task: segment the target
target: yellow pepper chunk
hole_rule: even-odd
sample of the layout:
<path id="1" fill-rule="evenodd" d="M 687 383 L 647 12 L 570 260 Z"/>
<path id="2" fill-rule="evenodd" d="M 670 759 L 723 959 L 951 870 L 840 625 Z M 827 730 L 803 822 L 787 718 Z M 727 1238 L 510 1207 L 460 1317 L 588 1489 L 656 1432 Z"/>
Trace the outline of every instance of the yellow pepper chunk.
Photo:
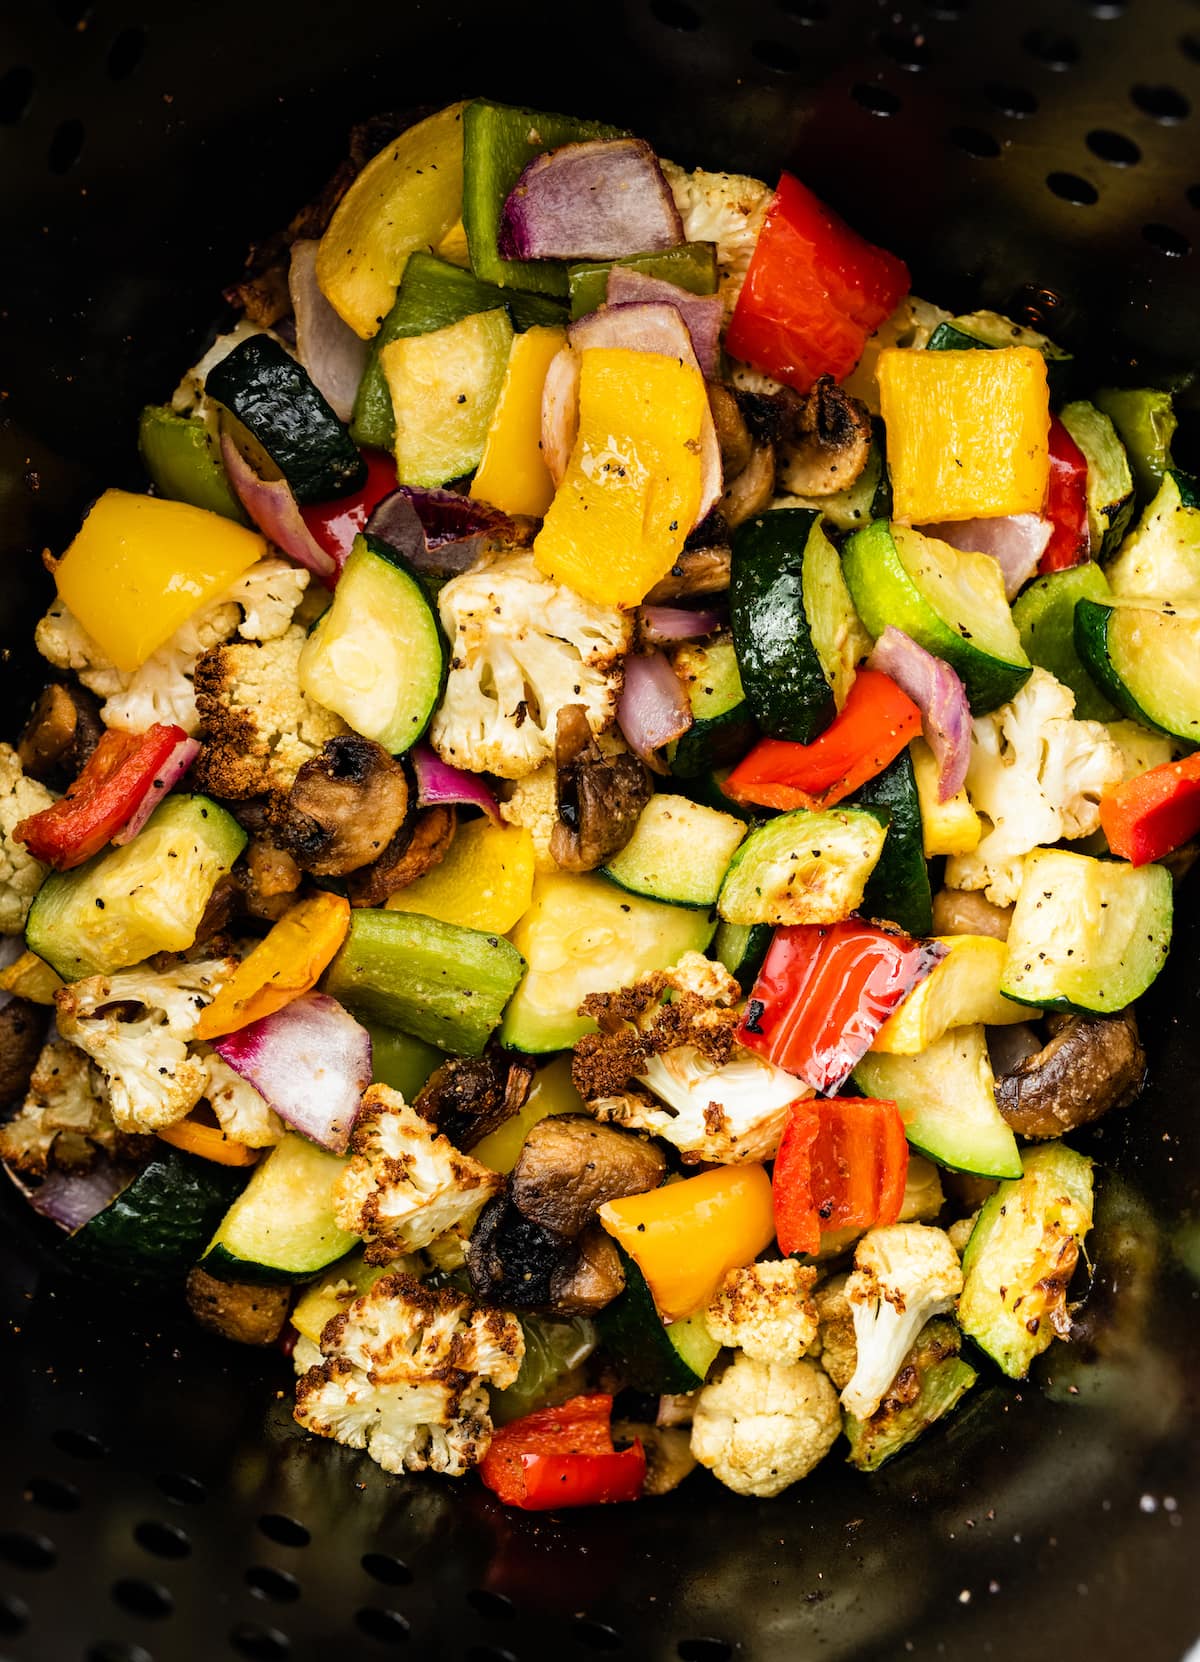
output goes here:
<path id="1" fill-rule="evenodd" d="M 433 869 L 388 899 L 387 908 L 422 915 L 486 933 L 506 934 L 531 906 L 535 867 L 533 839 L 527 827 L 496 825 L 486 817 L 461 824 L 443 860 Z"/>
<path id="2" fill-rule="evenodd" d="M 761 1164 L 721 1167 L 646 1193 L 609 1202 L 599 1208 L 600 1223 L 639 1266 L 650 1288 L 660 1315 L 667 1321 L 685 1318 L 706 1305 L 729 1270 L 750 1263 L 775 1237 L 771 1182 Z"/>
<path id="3" fill-rule="evenodd" d="M 268 551 L 264 537 L 217 513 L 175 501 L 109 489 L 95 502 L 71 544 L 55 565 L 54 576 L 59 596 L 117 669 L 130 673 L 146 661 L 197 610 L 210 602 Z"/>
<path id="4" fill-rule="evenodd" d="M 198 1040 L 211 1040 L 236 1031 L 279 1010 L 312 988 L 340 948 L 349 928 L 351 908 L 347 900 L 326 890 L 293 905 L 236 969 L 211 1003 L 201 1012 L 195 1029 Z"/>
<path id="5" fill-rule="evenodd" d="M 1006 942 L 990 936 L 961 935 L 934 937 L 947 953 L 931 973 L 913 989 L 875 1036 L 871 1050 L 898 1055 L 917 1055 L 953 1028 L 979 1024 L 1010 1025 L 1037 1019 L 1041 1012 L 1003 997 L 1000 986 L 1008 949 Z"/>
<path id="6" fill-rule="evenodd" d="M 538 566 L 550 577 L 596 603 L 632 608 L 671 569 L 695 520 L 701 497 L 700 435 L 708 398 L 699 370 L 670 357 L 620 349 L 594 348 L 582 353 L 579 400 L 579 428 L 569 465 L 533 547 Z"/>
<path id="7" fill-rule="evenodd" d="M 464 223 L 460 217 L 437 245 L 435 252 L 438 257 L 461 268 L 469 268 L 470 262 L 469 247 Z"/>
<path id="8" fill-rule="evenodd" d="M 549 364 L 567 339 L 564 328 L 550 326 L 536 326 L 515 337 L 499 399 L 493 413 L 482 458 L 471 488 L 471 495 L 508 513 L 543 517 L 554 498 L 555 486 L 543 456 L 541 437 L 541 397 Z"/>
<path id="9" fill-rule="evenodd" d="M 415 250 L 436 247 L 461 217 L 463 176 L 462 113 L 465 106 L 460 101 L 405 130 L 360 172 L 340 201 L 319 246 L 316 263 L 318 286 L 335 309 L 362 339 L 372 339 L 392 305 L 407 259 Z"/>
<path id="10" fill-rule="evenodd" d="M 1040 353 L 1027 346 L 990 350 L 934 351 L 888 348 L 879 354 L 877 373 L 896 521 L 910 525 L 1042 511 L 1049 477 L 1049 408 L 1045 361 Z"/>
<path id="11" fill-rule="evenodd" d="M 924 739 L 916 739 L 909 745 L 921 815 L 924 855 L 928 859 L 941 855 L 955 855 L 973 852 L 982 838 L 982 822 L 970 802 L 965 786 L 945 802 L 940 801 L 938 789 L 938 764 Z"/>
<path id="12" fill-rule="evenodd" d="M 492 1170 L 505 1174 L 512 1171 L 527 1137 L 535 1124 L 552 1115 L 587 1112 L 584 1103 L 572 1081 L 570 1055 L 558 1057 L 536 1073 L 524 1106 L 471 1149 L 472 1157 Z"/>

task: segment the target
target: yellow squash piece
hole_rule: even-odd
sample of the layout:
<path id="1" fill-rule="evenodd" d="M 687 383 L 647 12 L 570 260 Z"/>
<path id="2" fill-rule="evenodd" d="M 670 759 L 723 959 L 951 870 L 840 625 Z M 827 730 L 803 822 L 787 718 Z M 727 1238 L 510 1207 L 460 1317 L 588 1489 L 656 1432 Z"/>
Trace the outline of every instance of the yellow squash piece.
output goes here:
<path id="1" fill-rule="evenodd" d="M 129 674 L 147 660 L 194 612 L 220 595 L 239 575 L 268 553 L 264 537 L 217 513 L 175 501 L 109 489 L 95 502 L 71 544 L 55 565 L 54 576 L 60 598 L 117 669 Z"/>
<path id="2" fill-rule="evenodd" d="M 48 1006 L 54 1005 L 54 994 L 66 984 L 50 964 L 30 951 L 26 951 L 0 973 L 0 990 L 31 1002 Z"/>
<path id="3" fill-rule="evenodd" d="M 880 353 L 877 370 L 893 496 L 893 518 L 908 525 L 1041 512 L 1048 483 L 1049 406 L 1045 362 L 1040 353 L 1026 346 L 992 350 L 930 351 L 890 348 Z"/>
<path id="4" fill-rule="evenodd" d="M 661 355 L 595 347 L 582 353 L 579 399 L 579 427 L 570 462 L 533 548 L 538 566 L 553 580 L 598 603 L 631 608 L 671 569 L 695 520 L 701 497 L 701 433 L 708 397 L 698 369 Z"/>
<path id="5" fill-rule="evenodd" d="M 438 244 L 435 250 L 436 255 L 447 262 L 465 269 L 470 265 L 469 247 L 464 223 L 460 217 Z"/>
<path id="6" fill-rule="evenodd" d="M 750 1263 L 775 1237 L 771 1182 L 760 1164 L 724 1166 L 643 1194 L 608 1202 L 599 1209 L 600 1222 L 641 1269 L 664 1321 L 686 1318 L 707 1304 L 729 1270 Z"/>
<path id="7" fill-rule="evenodd" d="M 958 855 L 973 852 L 982 838 L 982 822 L 970 803 L 965 787 L 944 803 L 939 800 L 937 762 L 924 739 L 915 739 L 910 747 L 922 823 L 924 856 L 928 859 L 941 855 Z"/>
<path id="8" fill-rule="evenodd" d="M 462 824 L 442 861 L 429 872 L 389 898 L 387 908 L 422 915 L 486 933 L 506 934 L 531 905 L 535 867 L 533 837 L 526 827 L 495 824 L 485 817 Z"/>
<path id="9" fill-rule="evenodd" d="M 556 1058 L 536 1073 L 524 1106 L 471 1149 L 471 1157 L 493 1170 L 505 1174 L 512 1171 L 527 1137 L 535 1124 L 552 1115 L 587 1112 L 585 1106 L 572 1081 L 570 1055 Z"/>
<path id="10" fill-rule="evenodd" d="M 400 484 L 435 488 L 478 468 L 504 380 L 515 335 L 507 311 L 502 307 L 470 316 L 423 335 L 399 338 L 382 347 L 380 361 L 389 390 L 395 423 L 394 450 Z"/>
<path id="11" fill-rule="evenodd" d="M 948 954 L 908 996 L 878 1032 L 871 1046 L 873 1051 L 899 1055 L 918 1055 L 952 1028 L 977 1025 L 1010 1025 L 1038 1019 L 1041 1012 L 1003 997 L 999 987 L 1008 949 L 1005 942 L 990 936 L 960 935 L 934 938 Z"/>
<path id="12" fill-rule="evenodd" d="M 553 326 L 534 326 L 515 338 L 510 355 L 504 383 L 489 427 L 482 459 L 471 488 L 471 495 L 508 513 L 543 517 L 554 497 L 554 483 L 543 457 L 541 438 L 541 412 L 542 392 L 550 362 L 565 343 L 566 330 Z"/>
<path id="13" fill-rule="evenodd" d="M 319 246 L 316 263 L 318 286 L 334 308 L 362 339 L 372 339 L 390 308 L 408 257 L 417 250 L 436 247 L 460 219 L 462 202 L 462 104 L 455 103 L 409 128 L 367 164 L 340 201 Z"/>
<path id="14" fill-rule="evenodd" d="M 367 1265 L 360 1251 L 355 1251 L 332 1266 L 321 1278 L 305 1291 L 294 1307 L 289 1318 L 292 1324 L 301 1335 L 315 1344 L 328 1321 L 345 1310 L 355 1297 L 365 1294 L 382 1275 L 393 1273 L 417 1273 L 419 1266 L 415 1257 L 405 1256 L 385 1265 Z"/>

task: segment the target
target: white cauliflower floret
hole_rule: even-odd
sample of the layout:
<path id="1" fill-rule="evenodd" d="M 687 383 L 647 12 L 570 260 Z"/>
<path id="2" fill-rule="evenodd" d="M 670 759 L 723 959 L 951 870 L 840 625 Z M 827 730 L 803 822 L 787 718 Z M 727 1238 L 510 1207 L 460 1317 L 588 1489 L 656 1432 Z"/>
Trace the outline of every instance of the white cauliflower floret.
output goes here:
<path id="1" fill-rule="evenodd" d="M 716 1067 L 692 1046 L 683 1046 L 647 1059 L 636 1077 L 667 1105 L 667 1110 L 638 1105 L 633 1112 L 604 1114 L 602 1102 L 592 1105 L 599 1117 L 617 1119 L 623 1124 L 650 1131 L 674 1144 L 687 1160 L 726 1163 L 771 1159 L 779 1145 L 790 1104 L 813 1095 L 812 1089 L 756 1053 L 736 1045 L 728 1062 Z"/>
<path id="2" fill-rule="evenodd" d="M 855 1251 L 855 1268 L 846 1281 L 845 1292 L 853 1317 L 856 1352 L 855 1373 L 840 1394 L 843 1407 L 861 1421 L 874 1413 L 925 1323 L 952 1310 L 963 1286 L 962 1266 L 950 1240 L 944 1231 L 918 1224 L 899 1224 L 874 1228 L 863 1237 Z"/>
<path id="3" fill-rule="evenodd" d="M 71 984 L 56 993 L 59 1034 L 91 1057 L 104 1077 L 113 1119 L 122 1131 L 152 1132 L 180 1121 L 206 1092 L 210 1075 L 203 1059 L 189 1054 L 188 1043 L 194 1036 L 198 1016 L 237 967 L 234 959 L 219 959 L 179 965 L 170 971 L 156 971 L 144 965 L 110 975 L 97 975 Z M 130 1005 L 140 1012 L 131 1016 Z"/>
<path id="4" fill-rule="evenodd" d="M 91 1060 L 73 1045 L 54 1038 L 43 1047 L 32 1074 L 23 1106 L 12 1119 L 0 1126 L 0 1158 L 27 1175 L 41 1175 L 51 1169 L 66 1169 L 89 1166 L 99 1149 L 115 1151 L 120 1137 L 110 1112 L 100 1073 Z"/>
<path id="5" fill-rule="evenodd" d="M 48 867 L 34 858 L 22 844 L 15 841 L 12 834 L 18 823 L 50 806 L 55 799 L 52 793 L 37 781 L 25 776 L 15 750 L 9 744 L 0 744 L 0 934 L 13 935 L 23 931 L 31 903 L 48 872 Z"/>
<path id="6" fill-rule="evenodd" d="M 557 819 L 557 767 L 552 759 L 516 782 L 507 800 L 500 803 L 500 816 L 506 823 L 527 828 L 533 838 L 535 869 L 541 873 L 552 873 L 559 869 L 550 851 L 550 841 Z"/>
<path id="7" fill-rule="evenodd" d="M 1022 884 L 1025 856 L 1035 848 L 1090 835 L 1099 827 L 1099 798 L 1122 780 L 1126 768 L 1122 752 L 1101 722 L 1074 720 L 1074 693 L 1043 669 L 1037 667 L 1011 702 L 973 721 L 967 791 L 973 807 L 989 822 L 975 851 L 949 858 L 944 879 L 950 888 L 984 890 L 989 900 L 1000 907 L 1014 903 Z"/>
<path id="8" fill-rule="evenodd" d="M 712 1338 L 723 1345 L 733 1346 L 761 1362 L 796 1362 L 812 1348 L 818 1334 L 818 1311 L 809 1296 L 818 1272 L 791 1259 L 755 1263 L 730 1271 L 706 1310 L 705 1321 Z"/>
<path id="9" fill-rule="evenodd" d="M 365 1094 L 350 1138 L 350 1158 L 333 1188 L 334 1213 L 339 1226 L 369 1242 L 364 1255 L 369 1263 L 386 1263 L 404 1253 L 418 1251 L 477 1213 L 504 1181 L 500 1175 L 460 1152 L 393 1089 L 375 1084 Z"/>
<path id="10" fill-rule="evenodd" d="M 474 771 L 486 771 L 514 780 L 532 773 L 554 755 L 558 712 L 565 705 L 582 704 L 594 734 L 612 724 L 621 687 L 623 659 L 631 641 L 632 619 L 614 608 L 594 603 L 543 576 L 529 551 L 504 555 L 479 570 L 467 572 L 444 584 L 438 602 L 442 624 L 450 644 L 450 667 L 443 698 L 430 729 L 430 742 L 444 761 Z"/>
<path id="11" fill-rule="evenodd" d="M 684 225 L 686 240 L 716 242 L 720 292 L 727 322 L 737 301 L 774 190 L 767 184 L 751 177 L 702 170 L 686 171 L 670 161 L 662 161 L 662 167 Z"/>
<path id="12" fill-rule="evenodd" d="M 431 1291 L 409 1276 L 388 1273 L 326 1325 L 319 1339 L 322 1360 L 297 1381 L 295 1418 L 304 1428 L 366 1452 L 390 1473 L 430 1470 L 457 1477 L 483 1459 L 492 1435 L 486 1384 L 502 1389 L 514 1383 L 525 1349 L 520 1323 L 511 1313 L 475 1305 L 450 1288 Z"/>
<path id="13" fill-rule="evenodd" d="M 100 714 L 107 727 L 138 734 L 158 722 L 177 725 L 193 735 L 199 725 L 193 681 L 201 654 L 238 634 L 255 641 L 275 640 L 285 633 L 309 583 L 309 573 L 278 557 L 259 560 L 233 582 L 225 592 L 187 619 L 169 640 L 132 673 L 118 670 L 61 600 L 56 600 L 36 627 L 35 638 L 39 650 L 54 666 L 75 672 L 82 683 L 104 701 Z"/>
<path id="14" fill-rule="evenodd" d="M 770 1498 L 806 1476 L 822 1459 L 839 1436 L 842 1424 L 835 1391 L 826 1374 L 810 1361 L 767 1362 L 739 1352 L 717 1382 L 703 1387 L 696 1400 L 691 1437 L 692 1454 L 724 1484 L 739 1494 Z"/>
<path id="15" fill-rule="evenodd" d="M 207 1076 L 203 1097 L 209 1104 L 223 1132 L 232 1139 L 252 1148 L 270 1147 L 282 1140 L 285 1127 L 267 1102 L 251 1083 L 227 1064 L 216 1052 L 205 1052 L 202 1057 Z"/>

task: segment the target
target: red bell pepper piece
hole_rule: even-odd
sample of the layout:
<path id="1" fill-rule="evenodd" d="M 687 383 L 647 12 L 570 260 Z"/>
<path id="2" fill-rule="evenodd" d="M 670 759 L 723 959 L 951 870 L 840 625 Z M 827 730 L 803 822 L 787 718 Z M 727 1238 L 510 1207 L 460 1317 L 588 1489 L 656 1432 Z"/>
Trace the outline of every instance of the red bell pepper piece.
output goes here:
<path id="1" fill-rule="evenodd" d="M 363 451 L 368 473 L 364 485 L 354 494 L 301 508 L 302 518 L 315 541 L 337 561 L 339 571 L 347 558 L 356 535 L 362 531 L 370 515 L 381 500 L 398 489 L 395 459 L 377 451 Z"/>
<path id="2" fill-rule="evenodd" d="M 853 1098 L 798 1102 L 792 1106 L 775 1161 L 772 1185 L 777 1237 L 782 1252 L 817 1252 L 822 1232 L 851 1227 L 863 1229 L 896 1221 L 902 1205 L 909 1153 L 902 1119 L 895 1102 Z"/>
<path id="3" fill-rule="evenodd" d="M 864 240 L 789 173 L 784 173 L 766 214 L 726 338 L 729 353 L 805 393 L 822 374 L 842 380 L 855 368 L 868 336 L 889 316 L 910 289 L 910 273 L 902 260 Z"/>
<path id="4" fill-rule="evenodd" d="M 854 917 L 831 925 L 795 925 L 776 929 L 735 1038 L 821 1093 L 837 1090 L 869 1047 L 880 1028 L 915 984 L 945 956 L 946 948 Z"/>
<path id="5" fill-rule="evenodd" d="M 176 725 L 156 724 L 140 736 L 109 729 L 102 736 L 81 774 L 56 803 L 18 823 L 13 834 L 36 858 L 61 871 L 75 868 L 100 851 L 129 819 L 156 781 L 156 775 L 187 734 Z"/>
<path id="6" fill-rule="evenodd" d="M 1100 798 L 1100 821 L 1111 851 L 1137 866 L 1158 860 L 1200 832 L 1200 752 L 1183 759 L 1160 765 L 1130 780 Z"/>
<path id="7" fill-rule="evenodd" d="M 482 1481 L 504 1503 L 530 1511 L 634 1500 L 641 1495 L 646 1471 L 645 1453 L 640 1441 L 619 1452 L 614 1450 L 611 1433 L 612 1396 L 600 1393 L 572 1398 L 560 1407 L 539 1410 L 498 1429 L 479 1468 Z"/>
<path id="8" fill-rule="evenodd" d="M 1056 416 L 1051 419 L 1049 442 L 1050 469 L 1044 515 L 1052 524 L 1052 534 L 1038 565 L 1040 575 L 1063 570 L 1088 561 L 1090 557 L 1090 536 L 1086 498 L 1087 475 L 1086 458 L 1060 419 Z"/>
<path id="9" fill-rule="evenodd" d="M 734 801 L 781 809 L 833 807 L 883 770 L 921 730 L 921 712 L 911 698 L 888 676 L 877 670 L 861 669 L 856 677 L 844 707 L 827 729 L 808 745 L 770 738 L 761 739 L 725 780 L 722 790 Z"/>

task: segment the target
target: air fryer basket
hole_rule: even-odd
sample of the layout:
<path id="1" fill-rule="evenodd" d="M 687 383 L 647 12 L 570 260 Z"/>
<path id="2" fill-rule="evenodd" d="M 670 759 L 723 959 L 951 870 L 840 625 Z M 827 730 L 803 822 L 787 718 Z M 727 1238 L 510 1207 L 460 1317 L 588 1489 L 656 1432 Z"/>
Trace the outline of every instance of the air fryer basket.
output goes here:
<path id="1" fill-rule="evenodd" d="M 1090 1338 L 1051 1355 L 1039 1389 L 984 1384 L 949 1425 L 869 1481 L 833 1459 L 777 1502 L 744 1503 L 699 1474 L 669 1499 L 591 1514 L 531 1517 L 503 1511 L 475 1484 L 389 1478 L 364 1458 L 301 1435 L 290 1420 L 288 1364 L 224 1346 L 123 1290 L 58 1283 L 18 1201 L 0 1197 L 10 1243 L 0 1258 L 0 1662 L 327 1662 L 398 1655 L 475 1662 L 624 1655 L 639 1662 L 995 1656 L 1177 1662 L 1200 1629 L 1196 1280 L 1200 1273 L 1197 980 L 1200 924 L 1193 881 L 1165 984 L 1146 1003 L 1154 1082 L 1136 1112 L 1098 1128 L 1089 1144 L 1111 1172 Z M 4 735 L 19 724 L 34 686 L 30 628 L 46 586 L 38 561 L 103 483 L 138 483 L 133 421 L 193 360 L 249 239 L 280 224 L 334 166 L 351 120 L 474 92 L 627 121 L 679 161 L 772 174 L 787 161 L 858 226 L 910 260 L 918 291 L 958 309 L 986 303 L 1038 324 L 1126 378 L 1173 376 L 1195 465 L 1195 409 L 1186 379 L 1200 364 L 1200 12 L 1183 0 L 946 0 L 890 10 L 858 0 L 639 0 L 570 8 L 539 0 L 245 3 L 9 0 L 0 19 L 0 599 Z"/>

